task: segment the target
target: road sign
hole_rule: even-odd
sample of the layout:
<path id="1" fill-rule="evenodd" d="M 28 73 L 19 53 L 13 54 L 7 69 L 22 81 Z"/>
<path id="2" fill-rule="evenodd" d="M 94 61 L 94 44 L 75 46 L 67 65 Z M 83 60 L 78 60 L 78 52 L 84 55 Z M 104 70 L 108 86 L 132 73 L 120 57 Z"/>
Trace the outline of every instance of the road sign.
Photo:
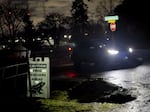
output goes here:
<path id="1" fill-rule="evenodd" d="M 112 31 L 116 31 L 116 23 L 110 23 L 110 30 Z"/>
<path id="2" fill-rule="evenodd" d="M 28 97 L 30 93 L 31 92 L 32 96 L 34 97 L 49 98 L 50 96 L 50 82 L 49 84 L 50 79 L 49 76 L 50 78 L 49 73 L 50 73 L 49 68 L 50 68 L 49 65 L 50 61 L 49 63 L 49 58 L 47 57 L 41 58 L 43 57 L 37 57 L 33 58 L 29 58 L 30 72 L 30 79 L 29 77 L 27 81 Z M 31 83 L 31 88 L 30 88 L 29 87 L 29 78 Z M 31 90 L 30 92 L 29 90 L 30 89 L 31 89 Z"/>
<path id="3" fill-rule="evenodd" d="M 115 20 L 109 20 L 108 23 L 115 23 L 117 21 Z"/>
<path id="4" fill-rule="evenodd" d="M 105 16 L 104 20 L 105 18 L 105 21 L 114 20 L 119 20 L 119 18 L 116 14 L 115 16 Z"/>

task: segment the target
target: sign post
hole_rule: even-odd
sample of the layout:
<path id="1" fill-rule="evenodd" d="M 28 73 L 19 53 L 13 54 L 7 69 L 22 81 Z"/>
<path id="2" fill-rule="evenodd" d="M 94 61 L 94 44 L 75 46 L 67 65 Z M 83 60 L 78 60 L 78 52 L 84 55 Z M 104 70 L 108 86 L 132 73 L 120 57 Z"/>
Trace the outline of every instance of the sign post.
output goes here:
<path id="1" fill-rule="evenodd" d="M 110 30 L 112 31 L 116 31 L 116 22 L 115 24 L 116 20 L 119 20 L 119 18 L 116 14 L 115 16 L 107 16 L 103 19 L 106 21 L 110 24 Z"/>
<path id="2" fill-rule="evenodd" d="M 49 63 L 49 58 L 47 57 L 41 58 L 43 57 L 37 57 L 33 58 L 29 58 L 29 65 L 30 77 L 30 82 L 28 77 L 27 79 L 27 95 L 28 97 L 31 93 L 33 98 L 34 97 L 49 98 L 50 96 L 50 82 L 49 84 L 50 78 L 50 72 L 49 67 L 50 69 L 49 65 L 50 61 Z M 31 89 L 29 86 L 29 81 L 31 84 Z"/>

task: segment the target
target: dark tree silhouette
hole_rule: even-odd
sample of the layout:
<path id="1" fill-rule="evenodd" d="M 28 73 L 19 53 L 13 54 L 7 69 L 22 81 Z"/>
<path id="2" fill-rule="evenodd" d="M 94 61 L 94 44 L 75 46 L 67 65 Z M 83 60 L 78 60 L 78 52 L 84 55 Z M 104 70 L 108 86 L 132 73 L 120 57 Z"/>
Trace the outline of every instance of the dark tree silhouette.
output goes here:
<path id="1" fill-rule="evenodd" d="M 73 3 L 71 13 L 74 20 L 75 24 L 82 24 L 82 23 L 86 24 L 88 19 L 87 12 L 88 7 L 87 6 L 83 1 L 84 0 L 75 0 Z"/>
<path id="2" fill-rule="evenodd" d="M 64 18 L 66 18 L 62 15 L 58 13 L 52 13 L 48 15 L 47 15 L 45 19 L 45 20 L 40 23 L 39 23 L 38 27 L 38 31 L 39 35 L 41 35 L 42 38 L 47 40 L 49 37 L 52 37 L 54 40 L 56 46 L 59 45 L 60 38 L 62 35 L 63 30 L 64 32 Z"/>
<path id="3" fill-rule="evenodd" d="M 30 12 L 28 10 L 24 10 L 24 12 L 23 21 L 25 25 L 23 35 L 22 36 L 26 42 L 25 41 L 25 46 L 30 49 L 32 49 L 33 45 L 33 39 L 36 38 L 34 25 L 33 24 L 31 20 L 30 19 Z"/>
<path id="4" fill-rule="evenodd" d="M 150 20 L 149 22 L 150 16 L 149 11 L 150 7 L 147 5 L 149 5 L 148 1 L 145 0 L 141 2 L 136 0 L 125 0 L 122 5 L 118 6 L 115 11 L 119 16 L 118 27 L 119 31 L 118 33 L 119 37 L 122 37 L 122 39 L 132 43 L 133 44 L 138 47 L 149 47 L 150 37 L 149 39 L 150 34 L 149 32 Z"/>
<path id="5" fill-rule="evenodd" d="M 71 12 L 73 18 L 73 22 L 74 24 L 72 26 L 72 31 L 73 39 L 75 40 L 77 39 L 85 36 L 84 34 L 87 32 L 88 28 L 88 17 L 87 12 L 88 8 L 87 5 L 82 1 L 84 0 L 76 0 L 72 3 L 72 7 Z"/>

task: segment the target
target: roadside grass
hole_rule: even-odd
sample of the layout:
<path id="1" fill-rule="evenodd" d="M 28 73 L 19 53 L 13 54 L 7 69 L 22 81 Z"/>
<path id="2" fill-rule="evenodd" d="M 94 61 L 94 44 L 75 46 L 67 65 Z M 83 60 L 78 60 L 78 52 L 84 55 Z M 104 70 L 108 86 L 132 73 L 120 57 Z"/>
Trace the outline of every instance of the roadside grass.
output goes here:
<path id="1" fill-rule="evenodd" d="M 76 100 L 71 100 L 69 99 L 66 91 L 55 91 L 55 96 L 53 96 L 49 99 L 39 99 L 36 101 L 40 103 L 40 110 L 37 111 L 40 112 L 110 112 L 111 110 L 120 106 L 119 104 L 105 103 L 98 103 L 94 102 L 88 103 L 80 103 Z"/>
<path id="2" fill-rule="evenodd" d="M 63 101 L 59 100 L 45 99 L 40 99 L 38 100 L 41 104 L 40 110 L 37 112 L 111 112 L 111 110 L 117 108 L 121 107 L 121 105 L 120 104 L 104 103 L 80 103 L 76 101 Z"/>
<path id="3" fill-rule="evenodd" d="M 44 99 L 40 99 L 41 105 L 41 111 L 39 112 L 89 112 L 91 111 L 91 107 L 93 107 L 89 104 L 82 104 L 75 101 L 64 101 L 58 100 Z"/>

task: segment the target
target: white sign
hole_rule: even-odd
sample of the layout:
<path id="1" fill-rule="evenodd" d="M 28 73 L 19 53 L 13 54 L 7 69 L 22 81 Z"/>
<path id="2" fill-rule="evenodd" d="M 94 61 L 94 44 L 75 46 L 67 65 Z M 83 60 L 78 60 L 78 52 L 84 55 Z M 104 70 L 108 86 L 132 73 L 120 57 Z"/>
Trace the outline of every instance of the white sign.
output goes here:
<path id="1" fill-rule="evenodd" d="M 31 92 L 30 94 L 29 79 L 28 77 L 28 81 L 27 86 L 28 92 L 27 91 L 28 95 L 28 97 L 31 93 L 33 97 L 37 97 L 48 98 L 50 97 L 50 85 L 49 80 L 50 82 L 50 76 L 49 76 L 50 74 L 49 67 L 50 69 L 49 65 L 50 61 L 49 63 L 49 59 L 48 57 L 44 57 L 43 59 L 40 57 L 37 57 L 33 58 L 29 58 L 30 72 L 30 76 L 31 88 Z"/>
<path id="2" fill-rule="evenodd" d="M 119 18 L 116 14 L 116 16 L 105 16 L 104 20 L 105 18 L 105 21 L 114 20 L 119 20 Z"/>

